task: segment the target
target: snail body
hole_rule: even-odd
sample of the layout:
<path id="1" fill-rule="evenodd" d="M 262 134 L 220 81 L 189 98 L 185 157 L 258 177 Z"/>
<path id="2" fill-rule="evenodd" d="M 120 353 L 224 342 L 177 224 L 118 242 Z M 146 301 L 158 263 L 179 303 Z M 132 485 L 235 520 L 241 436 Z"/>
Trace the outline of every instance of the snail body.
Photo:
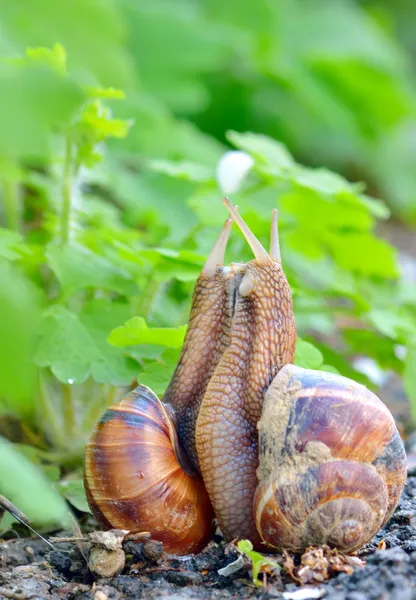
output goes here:
<path id="1" fill-rule="evenodd" d="M 162 402 L 147 388 L 140 386 L 102 417 L 87 447 L 85 478 L 88 501 L 95 515 L 104 526 L 138 531 L 147 530 L 171 552 L 181 554 L 199 551 L 212 535 L 214 513 L 226 540 L 248 537 L 259 550 L 286 548 L 298 552 L 312 544 L 328 544 L 350 553 L 369 541 L 392 514 L 406 481 L 406 454 L 392 416 L 383 403 L 366 388 L 338 375 L 294 367 L 296 332 L 291 293 L 281 265 L 277 231 L 277 211 L 273 211 L 270 249 L 267 253 L 229 202 L 224 202 L 254 252 L 254 261 L 223 267 L 224 255 L 232 221 L 228 219 L 195 286 L 188 330 L 178 365 Z"/>

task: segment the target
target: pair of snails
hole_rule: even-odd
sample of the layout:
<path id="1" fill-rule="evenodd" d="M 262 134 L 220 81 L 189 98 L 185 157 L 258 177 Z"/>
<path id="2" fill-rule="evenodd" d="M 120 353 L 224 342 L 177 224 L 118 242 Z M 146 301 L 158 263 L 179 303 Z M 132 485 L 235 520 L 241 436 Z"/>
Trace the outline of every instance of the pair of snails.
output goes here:
<path id="1" fill-rule="evenodd" d="M 172 554 L 186 554 L 201 551 L 212 536 L 214 515 L 226 540 L 249 538 L 258 550 L 287 549 L 298 553 L 310 545 L 328 544 L 349 553 L 367 543 L 389 519 L 398 502 L 406 480 L 407 464 L 404 447 L 392 416 L 384 404 L 367 388 L 339 375 L 294 367 L 296 332 L 291 293 L 281 265 L 277 225 L 277 210 L 272 215 L 270 252 L 265 250 L 227 199 L 223 199 L 230 214 L 195 285 L 189 323 L 180 359 L 162 402 L 149 388 L 141 385 L 103 414 L 86 448 L 85 485 L 89 505 L 102 526 L 150 533 Z M 237 224 L 256 257 L 252 261 L 223 266 L 225 251 L 233 221 Z"/>

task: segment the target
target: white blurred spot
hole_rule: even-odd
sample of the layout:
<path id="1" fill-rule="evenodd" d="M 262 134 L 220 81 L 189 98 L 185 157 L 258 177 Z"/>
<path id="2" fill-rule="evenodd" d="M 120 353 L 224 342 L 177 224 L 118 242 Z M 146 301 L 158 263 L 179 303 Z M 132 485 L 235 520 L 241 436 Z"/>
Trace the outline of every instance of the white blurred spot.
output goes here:
<path id="1" fill-rule="evenodd" d="M 73 379 L 68 379 L 68 384 L 72 385 L 74 383 Z"/>
<path id="2" fill-rule="evenodd" d="M 373 359 L 365 357 L 362 357 L 357 359 L 353 362 L 353 366 L 358 372 L 362 373 L 368 377 L 373 383 L 379 386 L 383 385 L 389 376 L 383 371 Z"/>
<path id="3" fill-rule="evenodd" d="M 286 600 L 309 600 L 322 598 L 326 591 L 322 588 L 315 588 L 311 587 L 309 588 L 305 588 L 296 590 L 292 592 L 284 592 L 282 597 Z"/>
<path id="4" fill-rule="evenodd" d="M 218 163 L 216 174 L 218 184 L 224 195 L 236 193 L 239 190 L 242 183 L 252 167 L 254 163 L 254 161 L 250 155 L 242 151 L 229 151 L 224 154 Z"/>
<path id="5" fill-rule="evenodd" d="M 404 361 L 407 355 L 407 350 L 406 346 L 397 344 L 399 345 L 397 345 L 394 346 L 394 353 L 396 357 L 400 360 Z"/>

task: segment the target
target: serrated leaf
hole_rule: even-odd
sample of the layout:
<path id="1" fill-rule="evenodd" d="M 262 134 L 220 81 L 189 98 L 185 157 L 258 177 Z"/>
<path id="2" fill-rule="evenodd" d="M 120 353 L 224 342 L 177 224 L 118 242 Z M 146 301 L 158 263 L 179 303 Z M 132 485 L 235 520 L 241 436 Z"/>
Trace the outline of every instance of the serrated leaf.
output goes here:
<path id="1" fill-rule="evenodd" d="M 149 344 L 158 345 L 171 348 L 179 348 L 182 346 L 187 327 L 186 325 L 174 328 L 149 327 L 146 321 L 143 317 L 133 317 L 122 326 L 113 330 L 109 336 L 108 341 L 115 346 L 129 346 L 143 344 Z"/>
<path id="2" fill-rule="evenodd" d="M 64 297 L 67 298 L 79 290 L 87 288 L 95 288 L 118 292 L 127 295 L 133 295 L 138 292 L 133 277 L 126 271 L 121 269 L 105 258 L 80 245 L 71 244 L 64 246 L 50 246 L 46 252 L 46 257 L 51 268 L 61 284 Z"/>
<path id="3" fill-rule="evenodd" d="M 52 371 L 59 381 L 66 383 L 83 383 L 88 377 L 91 365 L 94 361 L 99 359 L 99 353 L 95 344 L 84 325 L 80 321 L 78 316 L 62 306 L 57 305 L 52 307 L 46 312 L 41 329 L 41 335 L 34 358 L 35 363 L 41 367 L 50 367 Z"/>
<path id="4" fill-rule="evenodd" d="M 99 354 L 99 358 L 93 361 L 91 365 L 90 372 L 95 381 L 99 383 L 110 383 L 113 385 L 124 385 L 128 384 L 137 376 L 138 366 L 135 361 L 130 360 L 124 351 L 110 344 L 107 340 L 109 334 L 115 325 L 124 321 L 129 312 L 128 306 L 124 304 L 118 304 L 105 299 L 99 299 L 86 304 L 80 314 L 80 320 L 87 329 L 90 336 L 95 344 Z"/>
<path id="5" fill-rule="evenodd" d="M 306 369 L 318 369 L 323 363 L 323 356 L 319 349 L 312 344 L 298 337 L 296 345 L 295 364 Z"/>
<path id="6" fill-rule="evenodd" d="M 84 383 L 90 374 L 97 382 L 118 385 L 130 383 L 136 373 L 136 366 L 130 363 L 128 359 L 121 350 L 109 345 L 106 340 L 111 327 L 99 323 L 102 316 L 99 312 L 99 303 L 94 303 L 95 308 L 90 313 L 88 304 L 79 316 L 64 307 L 57 305 L 52 307 L 46 312 L 42 326 L 40 339 L 36 351 L 34 359 L 37 365 L 50 368 L 59 381 L 66 383 Z M 102 310 L 109 310 L 107 304 Z"/>

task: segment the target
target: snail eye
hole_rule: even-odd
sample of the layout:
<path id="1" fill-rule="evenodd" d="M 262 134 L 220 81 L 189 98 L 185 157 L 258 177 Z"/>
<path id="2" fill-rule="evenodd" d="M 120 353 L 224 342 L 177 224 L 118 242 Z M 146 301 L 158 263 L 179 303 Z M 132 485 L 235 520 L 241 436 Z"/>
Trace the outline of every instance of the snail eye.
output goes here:
<path id="1" fill-rule="evenodd" d="M 251 294 L 254 288 L 254 280 L 252 275 L 249 271 L 244 277 L 239 287 L 239 294 L 244 297 L 245 297 Z"/>

